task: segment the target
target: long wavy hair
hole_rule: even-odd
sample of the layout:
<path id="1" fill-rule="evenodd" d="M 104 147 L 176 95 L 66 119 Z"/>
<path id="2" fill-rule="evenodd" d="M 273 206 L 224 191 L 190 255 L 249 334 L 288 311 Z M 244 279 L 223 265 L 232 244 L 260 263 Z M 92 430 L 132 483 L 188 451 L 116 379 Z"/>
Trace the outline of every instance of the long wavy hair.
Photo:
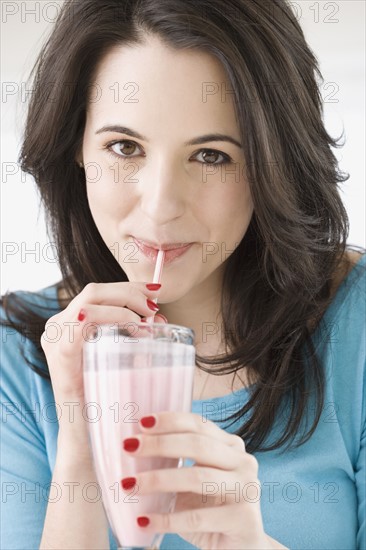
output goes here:
<path id="1" fill-rule="evenodd" d="M 218 357 L 197 357 L 197 367 L 215 374 L 238 373 L 245 366 L 253 383 L 250 387 L 250 400 L 228 418 L 242 419 L 236 433 L 244 438 L 248 452 L 267 451 L 291 444 L 299 433 L 311 393 L 315 396 L 316 406 L 312 424 L 296 442 L 296 447 L 308 440 L 318 424 L 324 403 L 324 371 L 316 352 L 312 336 L 332 298 L 332 281 L 339 267 L 347 262 L 345 253 L 349 227 L 347 214 L 340 198 L 338 185 L 349 177 L 339 171 L 332 148 L 339 143 L 328 135 L 322 120 L 322 103 L 319 88 L 321 77 L 316 60 L 288 3 L 284 0 L 138 0 L 66 0 L 50 36 L 43 47 L 30 76 L 34 92 L 30 100 L 19 162 L 23 171 L 32 175 L 37 185 L 45 211 L 49 236 L 56 244 L 62 279 L 56 286 L 74 298 L 87 283 L 127 281 L 127 276 L 99 234 L 88 205 L 85 176 L 75 160 L 82 143 L 90 86 L 98 64 L 114 46 L 142 44 L 147 34 L 157 35 L 168 47 L 208 52 L 219 60 L 226 71 L 234 93 L 234 104 L 244 150 L 246 173 L 254 203 L 254 213 L 246 234 L 226 263 L 221 306 L 226 352 Z M 51 379 L 40 341 L 47 317 L 33 311 L 23 296 L 7 292 L 2 301 L 8 324 L 28 337 L 33 342 L 44 369 L 25 358 L 30 367 L 45 378 Z M 280 436 L 268 446 L 264 444 L 284 403 L 289 406 Z"/>

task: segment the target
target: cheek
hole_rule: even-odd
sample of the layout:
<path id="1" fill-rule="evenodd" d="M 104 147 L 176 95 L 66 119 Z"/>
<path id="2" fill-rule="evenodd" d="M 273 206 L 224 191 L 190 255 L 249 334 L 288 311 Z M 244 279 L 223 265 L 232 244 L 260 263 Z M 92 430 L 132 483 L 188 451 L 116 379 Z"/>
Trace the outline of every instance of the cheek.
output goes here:
<path id="1" fill-rule="evenodd" d="M 118 183 L 114 183 L 113 170 L 109 169 L 105 166 L 97 162 L 90 162 L 86 169 L 86 179 L 87 177 L 86 186 L 88 199 L 90 204 L 99 204 L 107 205 L 108 203 L 112 204 L 117 200 L 120 186 Z"/>
<path id="2" fill-rule="evenodd" d="M 249 224 L 254 208 L 249 186 L 244 180 L 224 185 L 217 193 L 210 193 L 206 202 L 207 212 L 210 218 L 210 224 L 213 229 L 217 228 L 217 236 L 222 235 L 223 240 L 234 241 L 243 237 Z"/>
<path id="3" fill-rule="evenodd" d="M 130 201 L 126 193 L 122 194 L 121 185 L 120 183 L 115 183 L 113 181 L 105 181 L 105 178 L 98 181 L 87 181 L 87 185 L 86 187 L 89 206 L 94 220 L 98 228 L 120 221 L 128 213 Z"/>
<path id="4" fill-rule="evenodd" d="M 206 203 L 202 201 L 206 208 L 205 213 L 206 217 L 205 224 L 209 229 L 210 237 L 207 242 L 203 243 L 203 261 L 207 265 L 207 269 L 212 269 L 223 263 L 233 252 L 239 245 L 247 231 L 254 210 L 251 196 L 248 186 L 241 182 L 229 185 L 218 193 L 212 192 Z"/>

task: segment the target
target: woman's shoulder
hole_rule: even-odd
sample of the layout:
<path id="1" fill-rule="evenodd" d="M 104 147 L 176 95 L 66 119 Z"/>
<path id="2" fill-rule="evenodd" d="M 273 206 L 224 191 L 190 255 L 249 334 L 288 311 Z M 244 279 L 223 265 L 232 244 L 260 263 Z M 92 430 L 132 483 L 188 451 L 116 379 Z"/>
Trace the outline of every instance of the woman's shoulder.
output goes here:
<path id="1" fill-rule="evenodd" d="M 319 341 L 320 336 L 322 342 L 325 335 L 327 343 L 332 334 L 332 341 L 338 341 L 343 334 L 342 342 L 345 347 L 351 344 L 351 340 L 345 336 L 351 331 L 357 332 L 360 339 L 365 329 L 366 319 L 366 254 L 350 251 L 341 263 L 331 285 L 331 292 L 327 307 L 313 335 Z"/>
<path id="2" fill-rule="evenodd" d="M 332 284 L 332 288 L 333 294 L 336 294 L 339 288 L 343 283 L 347 284 L 354 281 L 357 276 L 361 275 L 361 281 L 363 280 L 364 285 L 366 278 L 365 274 L 366 268 L 366 253 L 350 250 L 346 252 L 346 253 L 334 277 Z"/>
<path id="3" fill-rule="evenodd" d="M 330 391 L 328 395 L 328 405 L 335 411 L 334 415 L 341 427 L 343 436 L 348 444 L 348 448 L 353 450 L 356 457 L 359 450 L 358 446 L 366 419 L 366 402 L 365 398 L 366 380 L 366 254 L 353 254 L 350 257 L 351 264 L 338 285 L 335 296 L 324 317 L 325 321 L 322 325 L 322 330 L 318 332 L 318 343 L 320 343 L 320 353 L 325 364 Z"/>
<path id="4" fill-rule="evenodd" d="M 56 313 L 60 308 L 58 297 L 58 290 L 59 283 L 56 283 L 40 289 L 36 291 L 22 290 L 9 291 L 2 295 L 0 302 L 1 318 L 3 319 L 6 312 L 12 312 L 13 310 L 25 311 L 30 310 L 41 315 L 46 311 L 47 313 L 50 311 Z"/>
<path id="5" fill-rule="evenodd" d="M 0 328 L 2 335 L 2 343 L 6 342 L 9 339 L 5 336 L 15 333 L 19 333 L 25 339 L 28 334 L 32 341 L 32 335 L 37 329 L 37 327 L 42 327 L 42 332 L 46 320 L 60 311 L 60 307 L 57 290 L 58 282 L 36 291 L 22 290 L 8 291 L 0 297 Z"/>
<path id="6" fill-rule="evenodd" d="M 327 363 L 343 365 L 348 364 L 352 357 L 353 362 L 357 360 L 358 367 L 362 372 L 365 368 L 366 324 L 366 254 L 350 252 L 333 280 L 333 287 L 328 305 L 316 327 L 311 333 L 312 341 Z"/>
<path id="7" fill-rule="evenodd" d="M 36 291 L 20 290 L 8 292 L 1 297 L 0 308 L 1 352 L 0 363 L 2 374 L 2 384 L 8 387 L 8 391 L 11 386 L 16 394 L 22 386 L 26 390 L 32 370 L 29 366 L 35 367 L 42 376 L 44 370 L 40 354 L 40 337 L 44 330 L 45 322 L 60 309 L 57 297 L 57 283 Z"/>
<path id="8" fill-rule="evenodd" d="M 346 273 L 340 278 L 332 301 L 328 307 L 316 332 L 312 338 L 327 367 L 328 374 L 333 379 L 333 387 L 339 401 L 344 400 L 348 403 L 359 404 L 358 410 L 362 410 L 364 388 L 366 375 L 366 254 L 353 254 L 349 255 L 350 262 Z"/>
<path id="9" fill-rule="evenodd" d="M 340 265 L 332 281 L 329 305 L 325 314 L 328 317 L 337 317 L 345 315 L 351 311 L 355 314 L 363 315 L 361 311 L 365 309 L 366 281 L 366 253 L 362 253 L 353 251 L 348 251 Z"/>

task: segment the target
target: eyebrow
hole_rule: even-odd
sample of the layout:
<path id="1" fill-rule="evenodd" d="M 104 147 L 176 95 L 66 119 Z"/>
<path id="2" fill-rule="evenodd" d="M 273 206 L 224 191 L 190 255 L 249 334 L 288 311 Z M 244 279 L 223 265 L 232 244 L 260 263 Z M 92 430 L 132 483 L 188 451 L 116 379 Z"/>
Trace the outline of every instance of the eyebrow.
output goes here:
<path id="1" fill-rule="evenodd" d="M 230 136 L 223 134 L 217 133 L 213 133 L 198 137 L 184 143 L 185 146 L 198 145 L 208 142 L 217 141 L 225 141 L 233 144 L 242 149 L 242 144 L 238 141 Z M 130 136 L 144 141 L 148 141 L 146 137 L 135 131 L 127 127 L 116 125 L 112 125 L 110 126 L 104 126 L 96 131 L 96 134 L 100 134 L 106 132 L 115 132 L 125 134 Z"/>

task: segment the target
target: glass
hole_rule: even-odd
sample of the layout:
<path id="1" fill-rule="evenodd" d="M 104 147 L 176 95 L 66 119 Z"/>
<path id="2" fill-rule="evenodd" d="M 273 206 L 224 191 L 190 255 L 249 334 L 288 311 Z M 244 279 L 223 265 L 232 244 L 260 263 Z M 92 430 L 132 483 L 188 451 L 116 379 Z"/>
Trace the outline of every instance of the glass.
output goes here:
<path id="1" fill-rule="evenodd" d="M 122 550 L 158 550 L 164 534 L 155 533 L 149 526 L 142 528 L 137 525 L 137 517 L 157 513 L 168 513 L 174 510 L 176 493 L 138 494 L 138 485 L 131 490 L 126 491 L 121 488 L 121 478 L 134 477 L 140 472 L 157 469 L 182 467 L 184 458 L 132 457 L 123 449 L 123 440 L 141 432 L 138 424 L 141 417 L 162 411 L 191 412 L 195 360 L 194 334 L 191 329 L 178 325 L 151 323 L 129 323 L 122 325 L 93 325 L 85 338 L 83 353 L 83 373 L 86 405 L 85 409 L 96 476 L 102 493 L 103 505 L 112 530 Z"/>

